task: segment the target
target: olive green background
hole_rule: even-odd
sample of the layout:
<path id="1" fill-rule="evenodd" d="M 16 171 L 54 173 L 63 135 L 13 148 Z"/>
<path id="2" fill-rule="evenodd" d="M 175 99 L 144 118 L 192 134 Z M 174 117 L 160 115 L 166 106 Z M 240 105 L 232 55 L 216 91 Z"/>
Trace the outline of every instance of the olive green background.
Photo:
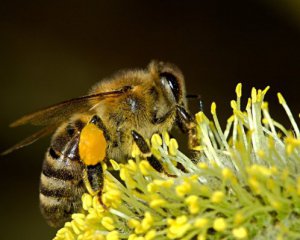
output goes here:
<path id="1" fill-rule="evenodd" d="M 1 89 L 0 100 L 1 116 L 0 121 L 1 151 L 10 146 L 35 130 L 31 126 L 12 129 L 7 128 L 9 123 L 22 115 L 57 102 L 85 94 L 93 84 L 117 70 L 126 68 L 145 67 L 152 58 L 169 61 L 178 65 L 185 74 L 188 93 L 201 93 L 205 112 L 210 116 L 210 103 L 216 100 L 218 113 L 222 121 L 223 126 L 230 113 L 229 101 L 235 97 L 234 90 L 237 83 L 242 81 L 244 96 L 248 95 L 252 86 L 262 88 L 271 84 L 271 90 L 267 97 L 273 117 L 286 123 L 287 119 L 277 101 L 276 93 L 281 90 L 295 114 L 299 112 L 300 50 L 300 30 L 299 7 L 297 1 L 238 0 L 186 1 L 170 0 L 138 1 L 13 1 L 4 0 L 0 5 L 0 73 Z M 38 188 L 40 171 L 44 153 L 49 143 L 49 138 L 45 138 L 34 145 L 13 153 L 0 159 L 0 239 L 50 239 L 56 232 L 46 225 L 39 212 Z M 197 103 L 193 102 L 191 109 L 196 112 Z M 277 2 L 277 6 L 270 3 Z"/>

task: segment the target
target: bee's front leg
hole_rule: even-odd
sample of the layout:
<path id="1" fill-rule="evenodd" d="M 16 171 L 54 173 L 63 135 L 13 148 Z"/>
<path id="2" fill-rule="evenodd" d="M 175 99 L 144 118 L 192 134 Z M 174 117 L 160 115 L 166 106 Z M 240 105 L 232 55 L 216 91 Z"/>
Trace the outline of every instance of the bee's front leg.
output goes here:
<path id="1" fill-rule="evenodd" d="M 157 171 L 161 173 L 163 173 L 170 177 L 177 177 L 174 175 L 170 174 L 165 170 L 163 166 L 157 158 L 152 154 L 150 149 L 147 143 L 143 137 L 138 133 L 136 131 L 132 130 L 131 133 L 134 140 L 136 144 L 140 150 L 147 158 L 147 160 L 153 168 Z"/>
<path id="2" fill-rule="evenodd" d="M 195 157 L 199 156 L 199 152 L 194 150 L 195 148 L 196 147 L 200 145 L 199 138 L 198 140 L 197 133 L 197 126 L 195 120 L 187 111 L 184 107 L 177 105 L 176 110 L 177 123 L 181 130 L 188 133 L 188 147 L 193 153 L 194 157 Z"/>

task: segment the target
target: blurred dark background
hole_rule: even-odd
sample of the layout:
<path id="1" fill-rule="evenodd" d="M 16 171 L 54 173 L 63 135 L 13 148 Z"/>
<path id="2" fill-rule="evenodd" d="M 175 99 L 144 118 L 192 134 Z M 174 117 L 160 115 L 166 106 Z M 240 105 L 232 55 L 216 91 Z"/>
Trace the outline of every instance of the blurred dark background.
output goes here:
<path id="1" fill-rule="evenodd" d="M 286 123 L 286 118 L 277 102 L 276 93 L 281 90 L 296 116 L 299 112 L 300 50 L 300 1 L 282 0 L 275 1 L 259 0 L 244 0 L 180 1 L 176 0 L 132 1 L 9 1 L 3 0 L 0 7 L 0 37 L 1 125 L 1 151 L 34 131 L 30 126 L 16 129 L 8 129 L 8 124 L 22 115 L 60 101 L 85 94 L 94 83 L 120 69 L 127 68 L 145 67 L 152 58 L 173 62 L 181 68 L 186 78 L 187 89 L 189 93 L 200 93 L 205 106 L 204 110 L 210 115 L 210 105 L 213 100 L 217 103 L 217 110 L 223 126 L 230 114 L 229 101 L 235 97 L 234 89 L 238 82 L 243 82 L 243 93 L 246 100 L 252 87 L 263 88 L 270 84 L 271 89 L 267 97 L 273 118 Z M 44 153 L 49 143 L 48 137 L 31 146 L 11 154 L 1 159 L 0 184 L 2 190 L 0 199 L 1 219 L 1 239 L 51 239 L 56 231 L 46 225 L 39 212 L 38 188 L 40 171 Z M 192 108 L 195 112 L 197 104 L 193 103 Z"/>

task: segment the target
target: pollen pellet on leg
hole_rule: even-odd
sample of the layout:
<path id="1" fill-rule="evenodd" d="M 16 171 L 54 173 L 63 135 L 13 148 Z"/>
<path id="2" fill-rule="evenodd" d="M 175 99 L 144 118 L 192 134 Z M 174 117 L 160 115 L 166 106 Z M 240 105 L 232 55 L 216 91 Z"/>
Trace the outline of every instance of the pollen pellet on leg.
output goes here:
<path id="1" fill-rule="evenodd" d="M 79 146 L 79 153 L 81 158 L 86 165 L 94 165 L 104 160 L 104 159 L 106 155 L 106 150 L 107 144 L 103 131 L 93 124 L 87 124 L 82 130 L 81 132 Z"/>

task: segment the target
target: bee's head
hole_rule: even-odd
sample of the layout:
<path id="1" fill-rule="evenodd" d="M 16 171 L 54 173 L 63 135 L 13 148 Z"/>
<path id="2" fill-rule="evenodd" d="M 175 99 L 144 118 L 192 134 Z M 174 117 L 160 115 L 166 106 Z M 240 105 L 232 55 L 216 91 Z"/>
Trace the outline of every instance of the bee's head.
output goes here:
<path id="1" fill-rule="evenodd" d="M 184 78 L 182 73 L 178 67 L 172 64 L 163 62 L 153 61 L 149 64 L 149 70 L 151 74 L 153 74 L 157 85 L 159 86 L 163 93 L 166 98 L 172 103 L 181 105 L 186 106 L 186 97 Z"/>

